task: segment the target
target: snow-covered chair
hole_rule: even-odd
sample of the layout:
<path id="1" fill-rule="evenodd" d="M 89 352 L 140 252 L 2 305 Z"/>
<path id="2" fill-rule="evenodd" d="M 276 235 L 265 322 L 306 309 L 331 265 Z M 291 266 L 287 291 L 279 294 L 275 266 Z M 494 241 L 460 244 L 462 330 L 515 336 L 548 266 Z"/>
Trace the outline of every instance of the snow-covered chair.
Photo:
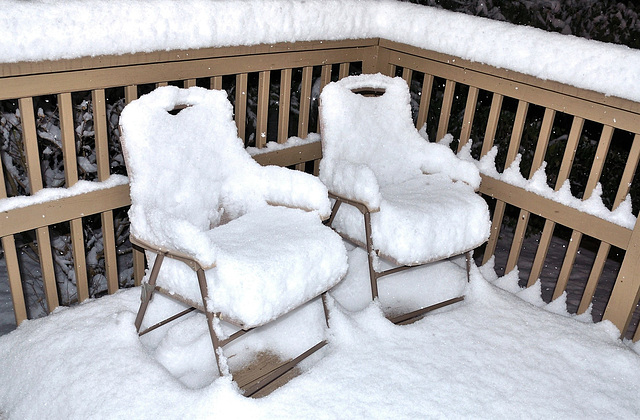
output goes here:
<path id="1" fill-rule="evenodd" d="M 369 268 L 372 298 L 378 298 L 378 278 L 410 267 L 466 254 L 468 274 L 472 250 L 486 241 L 489 235 L 490 225 L 488 206 L 476 192 L 481 180 L 478 169 L 472 163 L 461 160 L 446 146 L 425 140 L 416 129 L 412 121 L 409 90 L 405 80 L 374 74 L 347 77 L 326 86 L 320 96 L 320 121 L 323 157 L 319 169 L 319 177 L 328 188 L 331 196 L 336 200 L 328 224 L 343 236 L 366 249 L 369 257 Z M 464 298 L 458 297 L 393 319 L 398 323 Z M 378 271 L 378 255 L 398 266 L 385 271 Z"/>
<path id="2" fill-rule="evenodd" d="M 321 223 L 330 213 L 330 203 L 325 185 L 312 175 L 275 166 L 261 166 L 246 153 L 232 117 L 232 109 L 225 92 L 200 88 L 181 89 L 169 86 L 159 88 L 127 105 L 121 114 L 122 145 L 130 181 L 131 207 L 129 213 L 131 224 L 131 241 L 145 249 L 151 269 L 143 281 L 142 301 L 135 324 L 141 335 L 196 309 L 205 313 L 220 374 L 227 374 L 222 347 L 251 329 L 268 323 L 322 294 L 323 303 L 325 292 L 341 280 L 347 269 L 346 251 L 340 236 Z M 187 310 L 140 331 L 147 307 L 153 294 L 159 292 L 187 305 Z M 289 364 L 265 378 L 244 393 L 249 395 L 295 365 Z M 220 320 L 236 325 L 238 330 L 230 335 L 225 335 Z M 304 356 L 321 347 L 322 341 Z"/>

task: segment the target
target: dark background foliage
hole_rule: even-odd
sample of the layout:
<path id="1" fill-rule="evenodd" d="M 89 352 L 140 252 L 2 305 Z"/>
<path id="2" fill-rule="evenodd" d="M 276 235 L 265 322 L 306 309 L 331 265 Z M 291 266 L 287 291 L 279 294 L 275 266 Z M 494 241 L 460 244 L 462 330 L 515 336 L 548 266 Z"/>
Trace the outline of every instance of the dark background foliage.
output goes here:
<path id="1" fill-rule="evenodd" d="M 607 42 L 626 45 L 635 49 L 640 49 L 640 20 L 638 20 L 638 4 L 631 2 L 621 2 L 613 0 L 504 0 L 403 0 L 414 3 L 436 7 L 472 15 L 534 27 L 554 32 Z"/>

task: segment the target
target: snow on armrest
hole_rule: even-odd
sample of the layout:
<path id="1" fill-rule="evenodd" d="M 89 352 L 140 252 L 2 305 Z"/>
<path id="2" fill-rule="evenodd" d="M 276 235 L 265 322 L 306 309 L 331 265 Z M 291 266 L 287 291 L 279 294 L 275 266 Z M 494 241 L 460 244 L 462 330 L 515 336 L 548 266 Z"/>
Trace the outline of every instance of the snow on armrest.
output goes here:
<path id="1" fill-rule="evenodd" d="M 214 267 L 216 263 L 206 265 L 192 255 L 187 253 L 163 246 L 159 246 L 149 242 L 142 240 L 132 235 L 130 237 L 131 243 L 142 248 L 146 251 L 151 251 L 157 254 L 162 254 L 170 258 L 176 259 L 184 262 L 190 266 L 194 270 L 201 268 L 206 270 Z"/>
<path id="2" fill-rule="evenodd" d="M 425 143 L 424 156 L 421 167 L 421 170 L 426 173 L 442 173 L 448 175 L 452 180 L 465 182 L 476 190 L 479 188 L 481 180 L 480 174 L 478 168 L 472 163 L 458 158 L 449 147 L 435 143 Z"/>
<path id="3" fill-rule="evenodd" d="M 131 235 L 148 245 L 155 251 L 162 250 L 196 261 L 203 268 L 210 268 L 216 264 L 216 248 L 204 231 L 183 219 L 177 219 L 161 214 L 163 212 L 154 212 L 152 217 L 136 215 L 136 208 L 132 207 L 130 211 L 130 218 L 135 219 L 137 223 L 131 225 Z"/>
<path id="4" fill-rule="evenodd" d="M 261 172 L 260 177 L 265 200 L 269 203 L 289 207 L 294 207 L 309 211 L 317 211 L 322 218 L 328 217 L 330 213 L 330 203 L 327 189 L 323 183 L 317 178 L 312 175 L 306 173 L 277 166 L 266 166 L 261 168 Z"/>
<path id="5" fill-rule="evenodd" d="M 331 192 L 349 199 L 360 202 L 365 205 L 371 211 L 375 211 L 379 209 L 381 197 L 378 181 L 374 173 L 368 166 L 360 164 L 354 164 L 345 160 L 334 160 L 331 163 L 331 167 L 326 163 L 320 172 L 321 179 Z"/>

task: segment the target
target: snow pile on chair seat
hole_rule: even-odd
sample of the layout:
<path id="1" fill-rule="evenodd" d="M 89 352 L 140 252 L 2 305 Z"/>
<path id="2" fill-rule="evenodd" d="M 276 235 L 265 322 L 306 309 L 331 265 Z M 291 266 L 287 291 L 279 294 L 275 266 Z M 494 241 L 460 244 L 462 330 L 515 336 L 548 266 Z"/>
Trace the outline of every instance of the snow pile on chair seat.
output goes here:
<path id="1" fill-rule="evenodd" d="M 371 214 L 373 242 L 382 255 L 391 257 L 400 264 L 415 265 L 448 257 L 474 248 L 486 241 L 490 227 L 487 205 L 481 197 L 477 195 L 469 185 L 459 182 L 452 182 L 443 175 L 424 175 L 404 182 L 383 187 L 381 191 L 382 198 L 379 212 Z M 355 207 L 342 205 L 332 225 L 338 231 L 362 244 L 366 243 L 363 215 Z"/>
<path id="2" fill-rule="evenodd" d="M 319 222 L 317 215 L 300 210 L 281 207 L 270 207 L 257 212 L 252 212 L 210 231 L 206 235 L 216 247 L 217 266 L 206 271 L 208 289 L 208 311 L 219 312 L 248 327 L 261 325 L 276 318 L 337 284 L 347 270 L 346 252 L 339 236 Z M 186 265 L 175 260 L 165 259 L 157 281 L 158 285 L 197 302 L 201 302 L 201 296 L 195 272 Z"/>
<path id="3" fill-rule="evenodd" d="M 323 216 L 328 215 L 330 207 L 326 189 L 318 179 L 308 174 L 277 167 L 262 167 L 246 153 L 243 143 L 238 137 L 232 109 L 225 92 L 196 87 L 184 90 L 168 85 L 132 102 L 122 111 L 121 120 L 123 150 L 128 168 L 131 187 L 132 204 L 130 214 L 132 235 L 150 243 L 192 255 L 204 265 L 211 265 L 216 262 L 215 245 L 206 233 L 210 229 L 246 213 L 268 206 L 270 202 L 318 211 Z M 168 113 L 179 106 L 187 106 L 175 115 Z"/>
<path id="4" fill-rule="evenodd" d="M 411 115 L 409 90 L 405 80 L 376 74 L 349 77 L 327 85 L 321 95 L 321 114 L 323 153 L 319 176 L 331 192 L 364 203 L 371 210 L 380 210 L 372 215 L 372 237 L 375 247 L 401 264 L 416 264 L 450 256 L 476 247 L 488 238 L 490 227 L 489 211 L 483 199 L 474 193 L 481 180 L 478 169 L 473 163 L 459 159 L 446 145 L 425 141 L 415 128 Z M 354 207 L 341 206 L 333 225 L 336 230 L 361 243 L 365 242 L 363 217 Z M 383 89 L 382 96 L 368 97 L 351 91 L 364 88 Z"/>

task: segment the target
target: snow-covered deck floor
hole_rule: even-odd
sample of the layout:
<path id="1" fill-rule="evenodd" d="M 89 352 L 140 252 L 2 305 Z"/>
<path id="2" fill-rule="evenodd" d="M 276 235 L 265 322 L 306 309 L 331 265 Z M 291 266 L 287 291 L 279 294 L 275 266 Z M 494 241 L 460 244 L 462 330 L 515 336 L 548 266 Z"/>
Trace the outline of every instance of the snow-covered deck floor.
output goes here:
<path id="1" fill-rule="evenodd" d="M 386 320 L 377 305 L 369 304 L 365 252 L 355 249 L 350 251 L 350 273 L 332 294 L 329 345 L 302 365 L 303 373 L 263 399 L 244 399 L 233 382 L 216 376 L 211 348 L 202 314 L 189 317 L 139 339 L 132 324 L 139 301 L 139 289 L 127 290 L 68 309 L 62 309 L 45 318 L 26 322 L 15 331 L 0 338 L 0 418 L 203 418 L 231 415 L 235 418 L 633 418 L 640 416 L 640 366 L 639 345 L 629 347 L 617 340 L 618 331 L 608 323 L 591 324 L 566 314 L 561 300 L 543 305 L 534 287 L 515 296 L 501 288 L 516 291 L 517 275 L 497 279 L 491 265 L 473 269 L 471 283 L 466 284 L 464 270 L 453 261 L 390 276 L 381 282 L 382 300 L 399 299 L 409 308 L 455 295 L 466 288 L 466 300 L 408 326 L 395 326 Z M 267 349 L 285 358 L 311 345 L 324 334 L 321 304 L 315 301 L 265 331 L 254 332 L 228 350 L 231 369 L 247 362 L 246 354 Z M 165 310 L 173 304 L 166 301 L 155 308 Z"/>

